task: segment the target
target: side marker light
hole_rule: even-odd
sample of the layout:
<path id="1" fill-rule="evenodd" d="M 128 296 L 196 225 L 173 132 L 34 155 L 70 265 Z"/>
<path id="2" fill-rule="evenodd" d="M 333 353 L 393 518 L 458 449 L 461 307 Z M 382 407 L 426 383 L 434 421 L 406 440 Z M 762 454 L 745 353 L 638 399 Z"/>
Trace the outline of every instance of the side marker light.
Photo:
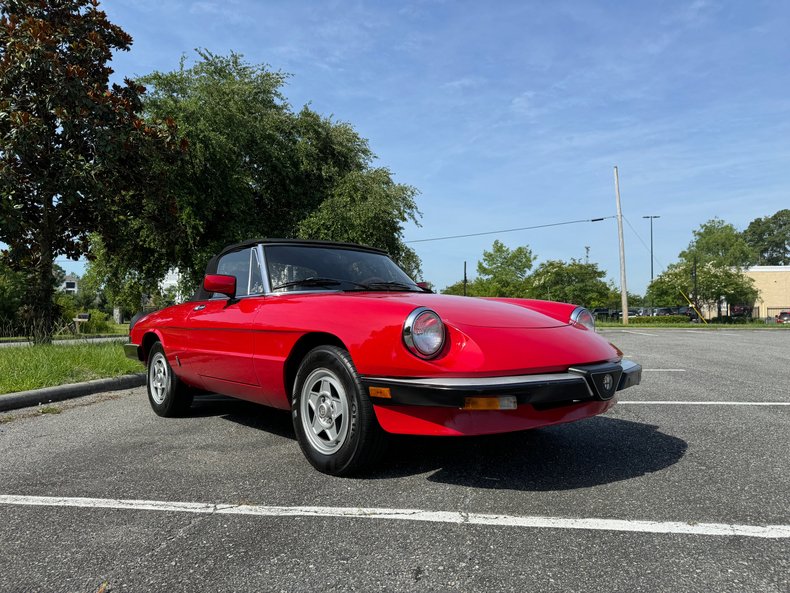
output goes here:
<path id="1" fill-rule="evenodd" d="M 390 389 L 386 387 L 370 387 L 369 390 L 370 397 L 389 399 L 392 398 Z"/>

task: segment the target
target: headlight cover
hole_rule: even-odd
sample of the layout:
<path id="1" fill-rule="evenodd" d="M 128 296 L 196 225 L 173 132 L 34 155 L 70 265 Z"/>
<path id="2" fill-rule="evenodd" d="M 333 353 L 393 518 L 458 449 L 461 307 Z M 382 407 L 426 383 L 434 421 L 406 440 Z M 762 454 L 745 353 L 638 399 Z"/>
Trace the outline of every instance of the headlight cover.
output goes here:
<path id="1" fill-rule="evenodd" d="M 425 307 L 419 307 L 410 313 L 403 324 L 403 341 L 410 352 L 419 358 L 428 359 L 436 357 L 441 351 L 444 345 L 446 332 L 445 327 L 438 314 Z"/>
<path id="2" fill-rule="evenodd" d="M 577 307 L 572 313 L 570 317 L 570 323 L 573 325 L 580 326 L 592 331 L 595 331 L 595 321 L 594 317 L 590 311 L 583 307 Z"/>

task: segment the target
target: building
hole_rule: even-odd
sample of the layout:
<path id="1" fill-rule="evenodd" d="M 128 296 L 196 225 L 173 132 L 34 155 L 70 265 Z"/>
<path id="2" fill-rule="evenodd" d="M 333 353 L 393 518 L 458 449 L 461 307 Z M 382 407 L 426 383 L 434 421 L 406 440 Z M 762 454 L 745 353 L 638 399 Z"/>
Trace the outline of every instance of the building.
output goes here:
<path id="1" fill-rule="evenodd" d="M 70 273 L 65 276 L 64 280 L 59 289 L 63 292 L 71 294 L 76 294 L 78 291 L 79 281 L 79 277 Z"/>
<path id="2" fill-rule="evenodd" d="M 755 304 L 754 317 L 766 318 L 775 316 L 781 311 L 790 311 L 790 266 L 754 266 L 744 270 L 744 275 L 753 279 L 755 288 L 759 289 L 759 296 Z"/>

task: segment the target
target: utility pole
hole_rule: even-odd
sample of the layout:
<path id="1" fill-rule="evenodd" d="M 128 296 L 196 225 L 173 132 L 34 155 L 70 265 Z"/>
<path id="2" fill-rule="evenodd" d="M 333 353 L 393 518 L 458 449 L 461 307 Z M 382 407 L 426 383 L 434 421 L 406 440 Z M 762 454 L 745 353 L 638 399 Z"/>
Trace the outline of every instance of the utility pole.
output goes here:
<path id="1" fill-rule="evenodd" d="M 618 167 L 614 166 L 614 176 L 616 199 L 616 203 L 618 227 L 619 245 L 620 267 L 621 300 L 623 325 L 628 325 L 628 306 L 626 277 L 624 243 L 622 219 L 622 214 L 619 184 Z"/>
<path id="2" fill-rule="evenodd" d="M 464 261 L 464 266 L 463 287 L 463 296 L 467 296 L 467 263 L 468 262 Z"/>

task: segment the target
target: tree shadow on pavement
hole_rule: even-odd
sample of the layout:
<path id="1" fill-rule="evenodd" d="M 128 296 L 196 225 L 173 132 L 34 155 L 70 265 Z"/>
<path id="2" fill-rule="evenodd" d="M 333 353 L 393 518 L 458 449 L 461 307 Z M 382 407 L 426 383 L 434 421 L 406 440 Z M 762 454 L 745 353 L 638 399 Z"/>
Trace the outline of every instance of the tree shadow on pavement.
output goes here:
<path id="1" fill-rule="evenodd" d="M 480 488 L 531 491 L 558 491 L 590 487 L 629 479 L 664 469 L 678 462 L 684 455 L 688 446 L 684 440 L 661 432 L 654 425 L 605 417 L 597 417 L 578 422 L 535 430 L 480 437 L 453 438 L 395 437 L 386 458 L 375 473 L 369 474 L 369 478 L 385 479 L 434 471 L 427 479 L 433 482 Z"/>

